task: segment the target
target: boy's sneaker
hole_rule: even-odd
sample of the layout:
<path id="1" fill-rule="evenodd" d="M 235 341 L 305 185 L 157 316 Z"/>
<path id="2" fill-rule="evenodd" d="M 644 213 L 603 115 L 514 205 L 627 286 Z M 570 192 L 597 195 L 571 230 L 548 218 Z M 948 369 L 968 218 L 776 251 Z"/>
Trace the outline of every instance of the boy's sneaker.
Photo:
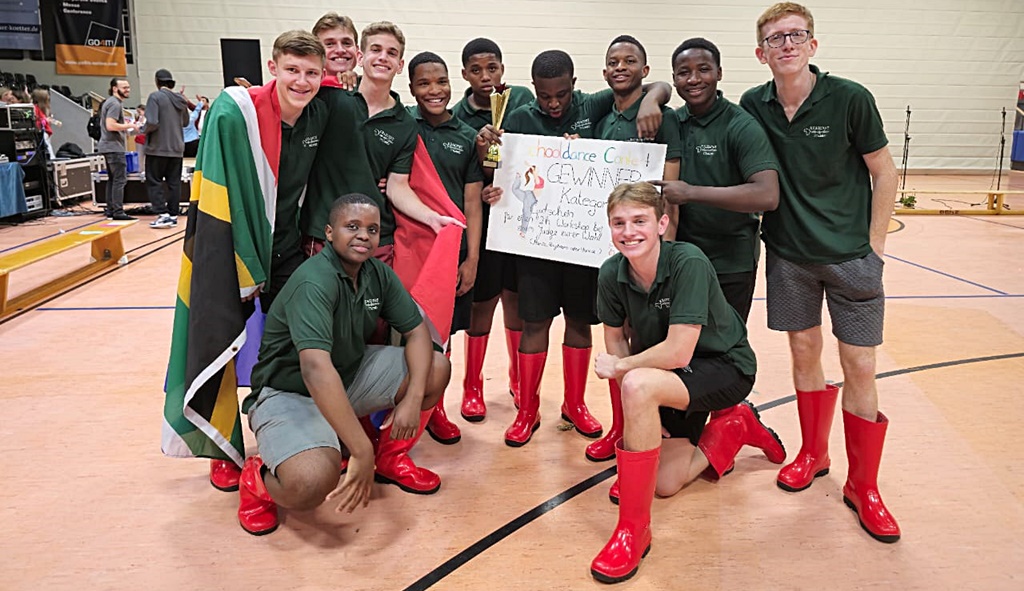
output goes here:
<path id="1" fill-rule="evenodd" d="M 176 219 L 167 214 L 160 214 L 155 220 L 150 223 L 150 228 L 167 228 L 172 227 L 177 225 Z"/>

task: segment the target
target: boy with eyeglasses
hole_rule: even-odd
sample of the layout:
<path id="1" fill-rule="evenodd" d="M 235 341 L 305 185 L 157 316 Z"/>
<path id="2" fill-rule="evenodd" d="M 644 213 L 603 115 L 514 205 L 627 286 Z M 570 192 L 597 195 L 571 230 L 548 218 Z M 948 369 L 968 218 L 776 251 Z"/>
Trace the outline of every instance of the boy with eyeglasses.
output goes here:
<path id="1" fill-rule="evenodd" d="M 800 4 L 786 2 L 770 6 L 757 21 L 757 58 L 770 68 L 774 80 L 745 92 L 740 104 L 762 124 L 780 159 L 780 207 L 763 215 L 762 236 L 767 248 L 766 268 L 768 324 L 771 329 L 788 332 L 803 444 L 794 462 L 783 467 L 778 476 L 777 486 L 792 493 L 803 490 L 829 471 L 828 440 L 839 388 L 826 384 L 822 365 L 821 300 L 826 297 L 843 370 L 843 415 L 850 470 L 843 491 L 845 503 L 857 513 L 862 526 L 874 539 L 891 544 L 900 538 L 900 528 L 883 503 L 877 488 L 877 476 L 888 420 L 879 410 L 875 380 L 875 349 L 882 341 L 884 311 L 883 256 L 888 223 L 894 207 L 897 178 L 880 115 L 870 92 L 855 82 L 832 76 L 809 64 L 817 49 L 812 12 Z"/>

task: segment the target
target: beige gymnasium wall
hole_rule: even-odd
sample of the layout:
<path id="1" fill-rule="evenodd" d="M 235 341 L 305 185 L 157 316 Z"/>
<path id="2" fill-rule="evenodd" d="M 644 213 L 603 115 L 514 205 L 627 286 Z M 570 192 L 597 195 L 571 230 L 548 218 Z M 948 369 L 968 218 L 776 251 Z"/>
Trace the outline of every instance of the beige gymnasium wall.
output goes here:
<path id="1" fill-rule="evenodd" d="M 754 58 L 756 19 L 769 3 L 746 0 L 720 0 L 715 4 L 680 1 L 541 0 L 457 1 L 383 1 L 352 4 L 315 0 L 270 1 L 266 0 L 134 0 L 139 77 L 146 81 L 158 67 L 169 68 L 190 93 L 217 94 L 221 85 L 219 38 L 260 38 L 265 62 L 275 35 L 289 28 L 309 28 L 322 13 L 332 9 L 351 16 L 360 28 L 377 19 L 398 22 L 408 38 L 407 60 L 420 51 L 432 50 L 447 60 L 455 78 L 456 98 L 463 88 L 458 77 L 461 47 L 470 38 L 486 35 L 499 43 L 505 56 L 507 82 L 529 85 L 529 66 L 535 53 L 552 47 L 567 50 L 575 60 L 579 89 L 592 92 L 605 87 L 600 73 L 607 43 L 618 34 L 629 33 L 640 39 L 648 49 L 652 80 L 670 80 L 669 57 L 683 39 L 702 35 L 719 45 L 723 55 L 724 80 L 720 88 L 735 102 L 745 89 L 769 79 L 769 70 Z M 1002 107 L 1007 108 L 1007 161 L 1014 108 L 1024 60 L 1024 2 L 1017 0 L 823 0 L 807 4 L 815 14 L 819 50 L 813 61 L 823 69 L 863 83 L 874 93 L 884 120 L 894 159 L 900 164 L 907 105 L 912 109 L 910 169 L 991 170 L 996 166 Z M 399 77 L 395 87 L 408 101 L 407 78 Z M 681 99 L 674 97 L 672 106 L 681 106 Z"/>

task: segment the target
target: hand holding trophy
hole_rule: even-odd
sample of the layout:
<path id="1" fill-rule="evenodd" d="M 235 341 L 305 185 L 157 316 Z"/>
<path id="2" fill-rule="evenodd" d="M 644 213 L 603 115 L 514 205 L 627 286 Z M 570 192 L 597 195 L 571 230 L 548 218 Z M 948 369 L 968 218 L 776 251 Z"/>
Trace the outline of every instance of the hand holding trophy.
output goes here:
<path id="1" fill-rule="evenodd" d="M 492 124 L 495 130 L 500 130 L 508 101 L 510 97 L 511 91 L 506 85 L 495 86 L 494 92 L 490 96 L 492 119 Z M 485 167 L 495 169 L 499 168 L 501 163 L 500 150 L 500 146 L 496 144 L 491 144 L 487 150 L 486 156 L 482 164 Z"/>

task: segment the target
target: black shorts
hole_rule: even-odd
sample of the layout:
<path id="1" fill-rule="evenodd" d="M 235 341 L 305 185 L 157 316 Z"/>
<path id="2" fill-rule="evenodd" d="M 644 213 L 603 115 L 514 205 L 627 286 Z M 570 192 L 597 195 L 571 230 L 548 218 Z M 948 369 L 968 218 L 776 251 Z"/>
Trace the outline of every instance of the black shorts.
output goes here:
<path id="1" fill-rule="evenodd" d="M 689 408 L 685 411 L 667 407 L 658 407 L 662 424 L 672 437 L 687 438 L 695 445 L 697 445 L 710 411 L 727 409 L 742 402 L 752 390 L 755 377 L 741 373 L 732 363 L 721 357 L 713 358 L 694 358 L 686 368 L 674 370 L 683 382 L 689 393 L 690 401 Z"/>
<path id="2" fill-rule="evenodd" d="M 561 312 L 567 317 L 594 325 L 599 323 L 596 313 L 596 302 L 598 269 L 562 262 L 520 256 L 516 258 L 519 282 L 519 315 L 525 322 L 541 322 L 557 317 Z"/>
<path id="3" fill-rule="evenodd" d="M 751 272 L 723 274 L 717 275 L 721 288 L 726 300 L 738 313 L 746 324 L 751 306 L 756 280 L 756 269 Z"/>
<path id="4" fill-rule="evenodd" d="M 477 276 L 473 291 L 473 302 L 482 302 L 491 300 L 499 296 L 503 290 L 515 292 L 518 290 L 516 256 L 505 253 L 481 248 Z"/>

